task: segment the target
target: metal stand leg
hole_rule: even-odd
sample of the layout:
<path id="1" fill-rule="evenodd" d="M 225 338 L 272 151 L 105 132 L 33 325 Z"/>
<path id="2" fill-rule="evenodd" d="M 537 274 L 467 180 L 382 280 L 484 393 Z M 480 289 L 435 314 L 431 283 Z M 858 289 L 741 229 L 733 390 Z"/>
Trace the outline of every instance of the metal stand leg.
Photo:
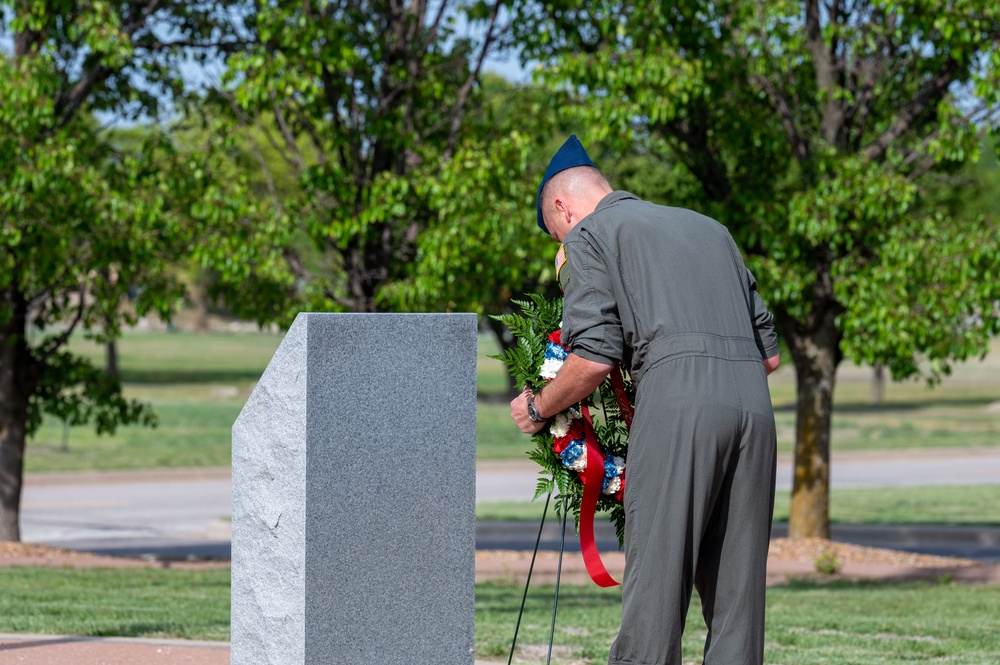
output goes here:
<path id="1" fill-rule="evenodd" d="M 539 529 L 527 577 L 525 588 L 515 629 L 511 648 L 508 660 L 508 665 L 511 665 L 513 655 L 525 604 L 534 564 L 538 551 L 543 528 L 551 496 L 551 491 L 547 496 L 541 519 Z M 565 528 L 565 515 L 564 517 L 564 530 Z M 560 557 L 560 569 L 561 567 L 561 555 Z"/>
<path id="2" fill-rule="evenodd" d="M 565 501 L 563 504 L 563 513 L 560 549 L 557 572 L 557 578 L 555 588 L 553 609 L 550 633 L 550 637 L 546 665 L 550 664 L 552 654 L 557 611 L 559 596 L 561 573 L 565 543 L 566 529 L 568 510 Z"/>

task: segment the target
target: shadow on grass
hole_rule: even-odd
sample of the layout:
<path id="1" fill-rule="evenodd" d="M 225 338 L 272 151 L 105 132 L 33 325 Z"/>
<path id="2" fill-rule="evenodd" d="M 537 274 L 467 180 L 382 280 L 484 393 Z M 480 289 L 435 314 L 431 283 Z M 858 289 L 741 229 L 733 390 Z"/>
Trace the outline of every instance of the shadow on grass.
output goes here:
<path id="1" fill-rule="evenodd" d="M 229 639 L 229 632 L 230 626 L 227 621 L 200 621 L 196 627 L 179 623 L 169 622 L 143 623 L 131 623 L 97 630 L 93 632 L 93 637 L 114 637 L 160 639 L 192 639 L 224 642 Z"/>
<path id="2" fill-rule="evenodd" d="M 213 370 L 208 371 L 195 369 L 163 369 L 159 370 L 121 370 L 120 377 L 124 383 L 143 384 L 199 384 L 222 383 L 246 383 L 256 381 L 261 377 L 263 370 L 253 369 Z"/>
<path id="3" fill-rule="evenodd" d="M 816 574 L 806 577 L 794 577 L 778 587 L 783 590 L 797 592 L 829 591 L 834 592 L 848 590 L 916 590 L 950 585 L 954 582 L 949 575 L 945 574 L 928 578 L 914 579 L 846 579 L 838 576 L 828 577 Z"/>

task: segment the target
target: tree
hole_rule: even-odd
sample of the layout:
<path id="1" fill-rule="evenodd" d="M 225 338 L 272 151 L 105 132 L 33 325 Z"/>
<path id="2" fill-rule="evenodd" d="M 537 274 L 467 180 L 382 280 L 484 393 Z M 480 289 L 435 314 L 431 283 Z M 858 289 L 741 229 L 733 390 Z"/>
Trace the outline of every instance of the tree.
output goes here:
<path id="1" fill-rule="evenodd" d="M 265 140 L 293 167 L 302 188 L 297 196 L 282 196 L 272 187 L 272 204 L 284 221 L 273 228 L 269 243 L 280 248 L 294 280 L 287 295 L 288 307 L 374 312 L 388 306 L 382 288 L 411 276 L 419 236 L 447 211 L 441 207 L 439 182 L 462 172 L 459 160 L 469 156 L 464 123 L 477 98 L 476 84 L 485 58 L 502 34 L 497 3 L 446 0 L 435 5 L 415 0 L 408 2 L 257 2 L 246 22 L 252 34 L 253 47 L 230 58 L 228 85 L 220 97 L 228 104 L 235 122 L 269 130 Z M 459 15 L 482 27 L 482 38 L 462 37 L 455 28 Z M 301 228 L 310 243 L 308 249 L 294 239 Z"/>
<path id="2" fill-rule="evenodd" d="M 421 195 L 437 213 L 415 240 L 415 256 L 406 278 L 386 285 L 382 292 L 382 303 L 396 311 L 470 311 L 482 315 L 512 314 L 512 299 L 527 293 L 541 293 L 554 298 L 558 293 L 554 262 L 556 247 L 533 224 L 538 180 L 545 169 L 544 157 L 562 132 L 554 123 L 558 117 L 547 104 L 547 92 L 539 87 L 515 85 L 494 74 L 482 76 L 476 98 L 477 113 L 468 118 L 454 158 L 443 166 L 437 178 L 424 180 Z M 492 331 L 505 351 L 518 343 L 503 323 L 492 316 L 482 316 L 481 322 Z M 521 390 L 509 375 L 511 393 Z M 529 132 L 524 125 L 524 118 L 533 118 Z"/>
<path id="3" fill-rule="evenodd" d="M 120 424 L 155 422 L 147 406 L 123 398 L 119 381 L 65 349 L 71 335 L 81 333 L 102 343 L 114 339 L 133 317 L 117 307 L 129 286 L 139 287 L 135 313 L 155 312 L 166 317 L 183 292 L 168 266 L 207 236 L 205 225 L 233 211 L 239 199 L 224 194 L 209 181 L 211 163 L 206 156 L 179 154 L 159 131 L 134 150 L 116 150 L 108 133 L 93 118 L 94 111 L 134 117 L 143 112 L 155 113 L 162 102 L 181 89 L 175 47 L 219 38 L 213 17 L 219 6 L 178 2 L 44 3 L 15 1 L 2 3 L 3 30 L 13 34 L 13 52 L 0 55 L 0 334 L 0 540 L 17 540 L 25 440 L 47 412 L 73 424 L 94 423 L 99 432 L 112 431 Z"/>
<path id="4" fill-rule="evenodd" d="M 794 362 L 797 381 L 795 462 L 789 532 L 792 537 L 828 536 L 830 433 L 836 370 L 842 359 L 884 364 L 896 379 L 920 375 L 933 381 L 948 372 L 951 362 L 986 352 L 989 338 L 999 330 L 997 303 L 1000 299 L 1000 233 L 994 216 L 969 225 L 942 204 L 939 195 L 959 167 L 979 157 L 979 136 L 1000 124 L 1000 7 L 992 0 L 834 0 L 635 3 L 515 0 L 511 5 L 524 58 L 543 62 L 543 78 L 553 91 L 564 90 L 579 119 L 592 127 L 589 137 L 617 141 L 622 151 L 640 146 L 673 164 L 674 183 L 661 196 L 666 202 L 702 210 L 729 226 L 762 286 Z"/>
<path id="5" fill-rule="evenodd" d="M 518 342 L 495 315 L 513 314 L 511 299 L 530 292 L 558 298 L 559 292 L 554 263 L 557 245 L 535 226 L 535 208 L 538 185 L 550 157 L 573 130 L 567 118 L 560 114 L 549 91 L 539 86 L 513 84 L 495 75 L 482 76 L 479 113 L 467 121 L 467 139 L 452 162 L 444 168 L 430 191 L 439 215 L 417 239 L 417 251 L 409 278 L 386 286 L 383 294 L 390 307 L 406 311 L 457 310 L 493 315 L 484 319 L 506 352 Z M 641 195 L 663 182 L 654 155 L 642 154 L 610 160 L 604 172 L 614 181 L 625 180 Z M 599 143 L 588 144 L 588 150 L 597 157 L 610 153 Z M 512 394 L 521 389 L 510 375 Z"/>

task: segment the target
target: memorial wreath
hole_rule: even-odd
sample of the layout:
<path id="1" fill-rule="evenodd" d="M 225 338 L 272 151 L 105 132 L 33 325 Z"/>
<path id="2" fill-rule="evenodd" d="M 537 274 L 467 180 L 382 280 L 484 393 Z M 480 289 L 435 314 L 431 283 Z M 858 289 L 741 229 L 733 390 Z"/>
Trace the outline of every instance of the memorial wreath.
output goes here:
<path id="1" fill-rule="evenodd" d="M 596 501 L 596 511 L 605 513 L 613 524 L 620 544 L 624 538 L 625 513 L 622 500 L 625 485 L 628 430 L 631 424 L 634 385 L 617 365 L 590 398 L 554 416 L 532 439 L 534 446 L 528 456 L 541 467 L 534 499 L 558 490 L 557 509 L 573 515 L 580 534 L 588 525 L 581 525 L 581 509 L 583 505 L 585 485 L 589 477 L 598 478 L 596 471 L 586 472 L 593 456 L 602 467 L 600 494 Z M 493 317 L 509 328 L 517 343 L 501 354 L 493 357 L 503 362 L 517 386 L 528 386 L 536 394 L 555 377 L 570 351 L 561 342 L 562 301 L 530 293 L 527 300 L 513 300 L 522 313 L 511 313 Z M 585 509 L 583 519 L 594 519 Z M 589 415 L 593 406 L 596 418 Z M 588 454 L 589 448 L 598 455 Z"/>

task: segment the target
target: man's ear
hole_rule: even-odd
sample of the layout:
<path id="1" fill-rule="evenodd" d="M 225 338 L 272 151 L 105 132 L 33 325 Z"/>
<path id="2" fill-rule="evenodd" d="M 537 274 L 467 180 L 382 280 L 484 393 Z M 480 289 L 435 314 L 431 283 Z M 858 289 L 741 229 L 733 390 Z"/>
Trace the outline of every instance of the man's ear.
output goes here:
<path id="1" fill-rule="evenodd" d="M 568 201 L 564 198 L 556 196 L 553 201 L 553 206 L 557 217 L 558 223 L 567 224 L 571 221 L 572 215 Z"/>

